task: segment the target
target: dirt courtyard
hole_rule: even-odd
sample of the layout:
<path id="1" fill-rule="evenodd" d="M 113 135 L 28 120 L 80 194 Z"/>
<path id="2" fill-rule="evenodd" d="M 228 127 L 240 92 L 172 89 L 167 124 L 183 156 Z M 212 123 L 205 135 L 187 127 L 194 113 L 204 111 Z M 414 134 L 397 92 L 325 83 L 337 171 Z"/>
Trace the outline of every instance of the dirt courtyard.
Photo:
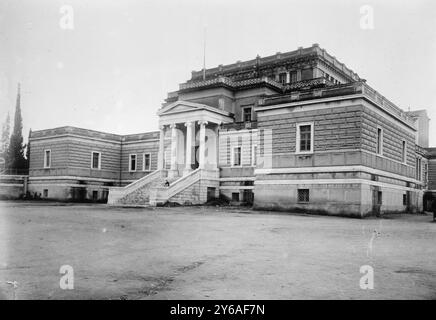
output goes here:
<path id="1" fill-rule="evenodd" d="M 116 208 L 103 205 L 70 205 L 51 203 L 0 202 L 0 299 L 383 299 L 436 299 L 436 226 L 430 215 L 397 215 L 363 220 L 332 217 L 283 214 L 253 211 L 248 209 L 204 207 L 150 208 Z M 60 289 L 60 268 L 66 264 L 73 268 L 74 290 Z M 374 288 L 365 290 L 360 288 L 360 267 L 370 265 L 374 271 Z"/>

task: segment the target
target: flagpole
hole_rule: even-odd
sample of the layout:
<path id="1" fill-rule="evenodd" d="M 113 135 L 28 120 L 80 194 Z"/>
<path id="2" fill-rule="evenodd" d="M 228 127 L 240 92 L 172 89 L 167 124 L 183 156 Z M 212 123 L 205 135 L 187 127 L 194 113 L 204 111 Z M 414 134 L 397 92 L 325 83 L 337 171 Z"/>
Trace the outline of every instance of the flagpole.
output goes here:
<path id="1" fill-rule="evenodd" d="M 204 36 L 203 43 L 204 41 L 203 52 L 203 80 L 207 79 L 206 78 L 206 26 L 204 26 Z"/>

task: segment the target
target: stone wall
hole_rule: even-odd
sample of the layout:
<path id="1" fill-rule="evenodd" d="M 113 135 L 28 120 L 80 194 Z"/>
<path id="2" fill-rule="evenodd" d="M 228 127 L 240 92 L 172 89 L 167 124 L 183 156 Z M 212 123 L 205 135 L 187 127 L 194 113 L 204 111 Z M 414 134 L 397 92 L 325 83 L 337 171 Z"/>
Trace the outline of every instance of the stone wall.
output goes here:
<path id="1" fill-rule="evenodd" d="M 16 175 L 0 175 L 0 200 L 9 200 L 18 199 L 25 194 L 25 183 L 27 183 L 28 176 Z"/>
<path id="2" fill-rule="evenodd" d="M 436 159 L 429 159 L 428 164 L 428 181 L 429 181 L 428 185 L 428 189 L 431 190 L 436 191 Z"/>
<path id="3" fill-rule="evenodd" d="M 303 111 L 286 111 L 272 115 L 258 114 L 258 129 L 262 131 L 268 130 L 272 130 L 272 143 L 273 157 L 278 154 L 286 154 L 295 153 L 296 149 L 296 124 L 304 122 L 314 122 L 314 151 L 322 151 L 348 149 L 359 149 L 361 145 L 361 119 L 362 107 L 354 105 L 336 107 L 332 104 L 331 108 Z"/>

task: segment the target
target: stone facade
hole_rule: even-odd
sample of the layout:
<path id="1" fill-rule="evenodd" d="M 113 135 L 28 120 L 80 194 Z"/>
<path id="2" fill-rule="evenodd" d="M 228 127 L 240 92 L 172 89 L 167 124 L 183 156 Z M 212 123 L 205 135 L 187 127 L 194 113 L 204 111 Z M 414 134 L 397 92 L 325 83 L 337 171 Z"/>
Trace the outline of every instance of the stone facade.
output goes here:
<path id="1" fill-rule="evenodd" d="M 63 127 L 47 130 L 33 131 L 29 140 L 31 148 L 29 171 L 29 192 L 41 194 L 43 198 L 58 200 L 89 201 L 106 201 L 110 187 L 126 185 L 150 173 L 157 169 L 158 132 L 122 136 L 72 127 Z M 132 153 L 137 156 L 136 165 L 136 170 L 130 170 L 129 163 L 129 157 Z M 99 154 L 98 164 L 97 168 L 92 168 L 92 157 L 94 152 Z M 150 154 L 150 167 L 145 169 L 143 165 L 144 154 Z M 49 163 L 45 163 L 46 151 L 50 152 Z"/>
<path id="2" fill-rule="evenodd" d="M 58 192 L 49 190 L 49 194 L 58 194 L 58 198 L 68 198 L 69 188 L 86 185 L 86 197 L 95 197 L 95 189 L 104 196 L 112 191 L 111 203 L 160 205 L 169 202 L 184 204 L 199 204 L 219 195 L 236 204 L 243 203 L 252 204 L 255 208 L 306 212 L 361 217 L 389 212 L 415 212 L 423 210 L 423 198 L 427 190 L 435 190 L 436 172 L 435 158 L 428 146 L 428 118 L 425 111 L 405 112 L 369 86 L 353 71 L 315 44 L 311 47 L 292 51 L 200 71 L 193 71 L 191 79 L 179 85 L 179 90 L 169 93 L 158 113 L 160 131 L 135 135 L 121 136 L 69 127 L 33 132 L 31 139 L 31 164 L 29 188 L 37 190 L 58 186 Z M 101 152 L 101 168 L 95 170 L 90 168 L 92 151 Z M 48 148 L 52 150 L 52 166 L 44 169 L 44 153 Z M 148 181 L 144 176 L 158 172 L 157 179 Z M 131 169 L 132 155 L 136 155 L 136 170 Z M 147 153 L 148 168 L 143 164 Z"/>

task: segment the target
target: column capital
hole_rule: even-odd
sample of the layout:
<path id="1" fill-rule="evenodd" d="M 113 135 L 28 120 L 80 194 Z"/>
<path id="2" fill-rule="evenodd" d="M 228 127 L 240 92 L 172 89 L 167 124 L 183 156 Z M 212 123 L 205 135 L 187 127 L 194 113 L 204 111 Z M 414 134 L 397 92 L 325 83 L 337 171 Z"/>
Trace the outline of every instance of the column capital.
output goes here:
<path id="1" fill-rule="evenodd" d="M 209 124 L 208 123 L 208 121 L 203 120 L 199 120 L 201 121 L 198 121 L 198 124 L 201 126 Z"/>
<path id="2" fill-rule="evenodd" d="M 159 125 L 159 130 L 165 130 L 165 127 L 167 126 L 163 125 Z"/>
<path id="3" fill-rule="evenodd" d="M 193 123 L 192 121 L 188 121 L 190 122 L 185 122 L 184 125 L 189 128 L 192 127 Z"/>
<path id="4" fill-rule="evenodd" d="M 175 123 L 173 123 L 168 126 L 172 129 L 176 128 L 177 124 Z"/>

